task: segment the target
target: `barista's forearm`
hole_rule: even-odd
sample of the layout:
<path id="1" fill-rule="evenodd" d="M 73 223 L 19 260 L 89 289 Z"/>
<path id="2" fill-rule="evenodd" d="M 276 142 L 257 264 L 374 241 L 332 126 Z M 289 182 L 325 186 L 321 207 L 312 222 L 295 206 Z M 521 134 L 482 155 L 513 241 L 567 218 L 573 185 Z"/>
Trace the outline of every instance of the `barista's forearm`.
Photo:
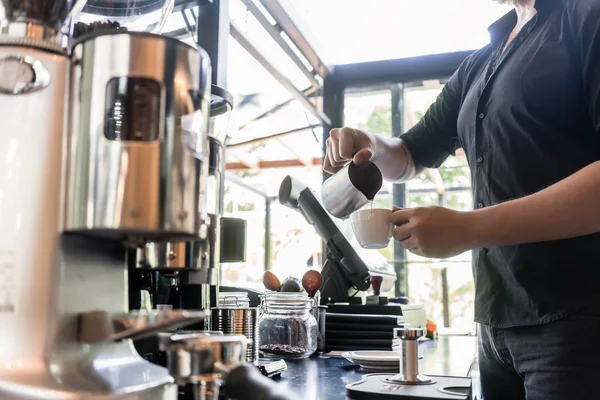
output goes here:
<path id="1" fill-rule="evenodd" d="M 408 181 L 414 178 L 425 169 L 416 165 L 407 146 L 398 138 L 384 138 L 373 135 L 372 140 L 374 144 L 373 155 L 371 161 L 374 162 L 381 171 L 385 180 L 399 183 Z"/>

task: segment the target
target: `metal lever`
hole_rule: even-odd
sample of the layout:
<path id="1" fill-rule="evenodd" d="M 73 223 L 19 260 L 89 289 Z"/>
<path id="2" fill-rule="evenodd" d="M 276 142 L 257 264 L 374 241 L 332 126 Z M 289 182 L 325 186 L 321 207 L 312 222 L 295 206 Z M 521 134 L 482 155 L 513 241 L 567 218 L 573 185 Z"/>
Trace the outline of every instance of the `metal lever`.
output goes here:
<path id="1" fill-rule="evenodd" d="M 430 378 L 424 375 L 419 375 L 418 358 L 418 339 L 426 334 L 426 328 L 405 327 L 394 329 L 394 336 L 400 340 L 400 355 L 399 374 L 389 378 L 389 382 L 410 385 L 417 385 L 430 384 L 434 383 Z"/>
<path id="2" fill-rule="evenodd" d="M 127 313 L 114 315 L 103 311 L 93 311 L 81 314 L 79 318 L 79 342 L 92 343 L 111 341 L 117 341 L 129 339 L 136 340 L 154 336 L 161 332 L 196 323 L 206 319 L 210 314 L 206 311 L 168 310 L 154 310 L 150 311 L 138 310 Z"/>

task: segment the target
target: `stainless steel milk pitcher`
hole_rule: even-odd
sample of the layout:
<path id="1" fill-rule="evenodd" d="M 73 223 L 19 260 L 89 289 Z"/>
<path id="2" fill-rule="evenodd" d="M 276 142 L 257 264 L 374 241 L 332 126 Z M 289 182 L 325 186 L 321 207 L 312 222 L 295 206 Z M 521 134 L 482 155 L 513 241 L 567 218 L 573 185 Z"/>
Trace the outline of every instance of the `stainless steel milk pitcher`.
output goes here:
<path id="1" fill-rule="evenodd" d="M 358 165 L 353 162 L 351 162 L 332 176 L 323 183 L 321 195 L 323 204 L 330 214 L 340 219 L 345 219 L 371 201 L 381 188 L 383 183 L 383 177 L 378 167 L 373 162 L 368 162 Z"/>

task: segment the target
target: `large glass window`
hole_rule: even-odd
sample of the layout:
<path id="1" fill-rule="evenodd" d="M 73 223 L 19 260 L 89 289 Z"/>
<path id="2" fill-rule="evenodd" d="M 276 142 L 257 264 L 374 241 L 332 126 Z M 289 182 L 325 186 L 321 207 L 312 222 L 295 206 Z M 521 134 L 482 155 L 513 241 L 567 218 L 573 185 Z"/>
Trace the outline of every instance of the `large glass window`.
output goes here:
<path id="1" fill-rule="evenodd" d="M 225 195 L 225 204 L 238 204 L 241 198 L 249 204 L 241 208 L 233 208 L 233 215 L 248 220 L 248 258 L 246 263 L 224 265 L 223 270 L 223 283 L 232 286 L 253 287 L 262 288 L 262 273 L 268 267 L 282 280 L 291 275 L 300 278 L 309 266 L 320 267 L 321 242 L 317 234 L 300 213 L 280 205 L 277 198 L 279 187 L 286 175 L 291 175 L 318 191 L 321 182 L 322 130 L 318 125 L 318 120 L 303 107 L 255 58 L 230 36 L 228 54 L 228 89 L 234 97 L 235 103 L 229 126 L 230 141 L 227 151 L 227 168 L 229 176 L 235 176 L 262 196 L 241 188 L 232 180 L 228 181 L 228 190 Z M 243 1 L 233 0 L 229 3 L 231 22 L 245 35 L 265 58 L 300 90 L 308 88 L 311 83 L 246 8 Z M 269 254 L 265 254 L 266 236 L 268 232 L 270 241 Z M 270 226 L 265 222 L 267 205 L 269 206 Z M 262 138 L 277 135 L 269 139 Z"/>
<path id="2" fill-rule="evenodd" d="M 454 333 L 472 333 L 475 328 L 473 321 L 474 289 L 471 266 L 471 252 L 465 253 L 450 259 L 436 260 L 420 257 L 409 252 L 407 259 L 409 297 L 415 303 L 424 304 L 428 318 L 436 322 L 441 331 L 450 331 Z M 407 183 L 407 194 L 406 203 L 408 207 L 439 205 L 458 210 L 472 210 L 472 201 L 470 173 L 466 160 L 460 149 L 455 156 L 449 158 L 436 170 L 428 170 L 415 179 Z M 404 125 L 407 130 L 418 122 L 441 91 L 442 86 L 440 82 L 431 81 L 423 83 L 420 82 L 406 86 L 404 93 Z"/>
<path id="3" fill-rule="evenodd" d="M 261 274 L 267 265 L 283 280 L 289 275 L 300 277 L 308 266 L 320 267 L 322 244 L 314 230 L 298 212 L 279 205 L 276 198 L 280 183 L 287 174 L 305 182 L 318 193 L 321 183 L 322 131 L 315 119 L 243 48 L 230 37 L 228 60 L 228 89 L 235 97 L 235 109 L 230 122 L 231 147 L 227 151 L 228 173 L 242 180 L 245 185 L 238 185 L 231 179 L 227 184 L 224 214 L 246 219 L 248 223 L 248 258 L 246 263 L 223 265 L 223 284 L 261 288 Z M 479 48 L 490 42 L 486 27 L 510 8 L 490 0 L 372 0 L 368 2 L 341 0 L 290 0 L 294 18 L 303 19 L 302 27 L 323 60 L 330 65 L 390 59 Z M 408 253 L 406 263 L 409 296 L 412 303 L 424 305 L 428 316 L 441 328 L 463 333 L 473 331 L 473 286 L 469 253 L 446 260 L 431 260 Z M 405 205 L 409 207 L 439 205 L 462 210 L 471 209 L 470 176 L 464 155 L 459 151 L 455 157 L 450 157 L 438 170 L 429 170 L 406 185 Z M 385 136 L 392 136 L 392 112 L 399 104 L 392 104 L 392 85 L 383 85 L 378 87 L 349 88 L 345 95 L 344 124 Z M 231 0 L 230 16 L 236 27 L 245 34 L 261 53 L 300 90 L 308 89 L 310 82 L 246 9 L 243 1 Z M 402 84 L 402 125 L 406 130 L 418 122 L 440 91 L 443 82 L 433 81 Z M 375 200 L 375 207 L 391 207 L 398 188 L 386 182 Z M 182 16 L 176 12 L 167 23 L 164 31 L 181 31 L 185 24 Z M 392 264 L 399 259 L 392 245 L 382 251 L 368 253 L 383 258 Z M 351 231 L 345 223 L 340 223 L 345 234 L 353 241 Z M 267 239 L 270 243 L 270 256 L 264 251 Z M 264 220 L 269 213 L 271 223 L 268 227 Z M 261 139 L 274 134 L 281 134 L 268 140 Z M 192 37 L 184 40 L 193 45 Z M 331 15 L 337 16 L 332 24 Z"/>
<path id="4" fill-rule="evenodd" d="M 242 188 L 230 179 L 228 183 L 225 198 L 226 213 L 248 220 L 248 246 L 247 263 L 223 265 L 223 283 L 227 285 L 262 288 L 262 275 L 267 265 L 282 281 L 289 276 L 300 278 L 309 267 L 320 268 L 322 244 L 314 229 L 299 212 L 281 205 L 277 198 L 279 187 L 284 178 L 289 175 L 302 182 L 318 193 L 322 178 L 320 166 L 306 167 L 266 168 L 259 171 L 239 170 L 231 169 L 228 173 L 243 179 L 244 185 L 250 186 L 253 191 Z M 270 254 L 268 262 L 265 260 L 266 198 L 270 199 Z M 254 191 L 261 191 L 265 196 L 256 195 Z"/>
<path id="5" fill-rule="evenodd" d="M 242 263 L 221 264 L 221 284 L 234 286 L 243 282 L 243 286 L 253 288 L 262 288 L 262 275 L 264 271 L 265 243 L 266 236 L 265 231 L 265 198 L 257 193 L 230 181 L 226 181 L 225 189 L 224 210 L 223 215 L 244 219 L 247 223 L 247 255 L 246 262 Z"/>
<path id="6" fill-rule="evenodd" d="M 471 254 L 467 253 L 445 260 L 430 259 L 406 253 L 408 295 L 412 304 L 422 304 L 425 308 L 428 318 L 436 322 L 441 332 L 470 333 L 474 331 L 473 314 L 474 289 L 471 270 Z M 459 210 L 468 210 L 472 208 L 472 198 L 470 186 L 470 173 L 463 153 L 460 149 L 455 156 L 447 159 L 439 169 L 428 170 L 415 179 L 406 184 L 405 205 L 409 207 L 439 205 Z M 392 137 L 392 108 L 401 104 L 392 104 L 392 94 L 390 85 L 378 88 L 352 88 L 347 90 L 344 99 L 344 125 L 353 127 L 387 137 Z M 442 88 L 443 80 L 433 80 L 424 82 L 413 82 L 402 85 L 403 126 L 406 131 L 416 124 L 435 100 Z M 375 199 L 375 206 L 388 208 L 392 206 L 394 185 L 386 183 Z M 402 254 L 394 254 L 394 246 L 389 246 L 381 252 L 390 263 L 402 258 Z"/>
<path id="7" fill-rule="evenodd" d="M 372 88 L 354 88 L 347 91 L 344 98 L 344 125 L 386 137 L 392 137 L 392 120 L 391 115 L 392 97 L 389 85 L 385 85 L 388 87 L 382 89 Z M 393 204 L 393 185 L 385 181 L 382 188 L 372 203 L 374 208 L 391 208 Z M 388 248 L 378 250 L 389 262 L 393 262 L 394 258 L 393 246 L 388 246 Z"/>

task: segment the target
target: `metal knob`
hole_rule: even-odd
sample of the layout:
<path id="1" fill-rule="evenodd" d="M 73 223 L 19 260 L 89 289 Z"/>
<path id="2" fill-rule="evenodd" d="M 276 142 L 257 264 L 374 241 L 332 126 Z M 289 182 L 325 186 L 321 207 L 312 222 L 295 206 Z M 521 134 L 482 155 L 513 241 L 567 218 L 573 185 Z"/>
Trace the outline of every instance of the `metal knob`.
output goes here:
<path id="1" fill-rule="evenodd" d="M 429 384 L 434 383 L 429 377 L 423 375 L 419 375 L 418 358 L 418 339 L 426 335 L 426 329 L 422 328 L 408 327 L 394 329 L 394 336 L 400 340 L 400 355 L 399 374 L 389 378 L 390 382 L 402 384 L 413 385 Z"/>

